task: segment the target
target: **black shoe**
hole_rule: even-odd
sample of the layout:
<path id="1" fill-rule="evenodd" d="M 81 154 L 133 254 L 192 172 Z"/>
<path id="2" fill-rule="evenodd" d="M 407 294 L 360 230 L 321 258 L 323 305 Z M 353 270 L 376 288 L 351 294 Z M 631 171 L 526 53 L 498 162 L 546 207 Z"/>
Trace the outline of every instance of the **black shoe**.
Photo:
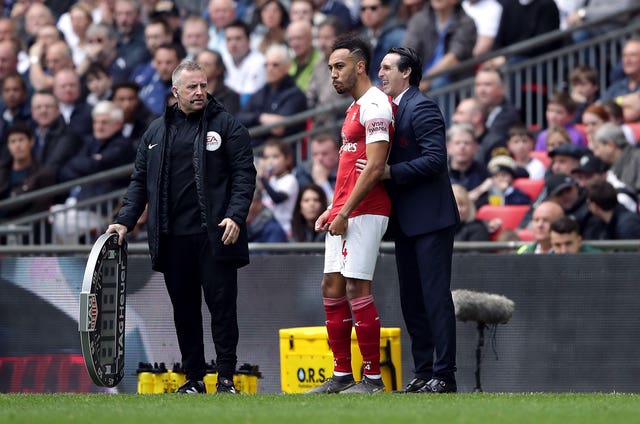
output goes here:
<path id="1" fill-rule="evenodd" d="M 429 380 L 426 384 L 418 393 L 457 393 L 457 387 L 455 382 L 447 382 L 438 378 L 434 378 Z"/>
<path id="2" fill-rule="evenodd" d="M 350 374 L 343 376 L 333 376 L 327 379 L 323 384 L 308 391 L 304 392 L 304 394 L 329 394 L 338 393 L 351 387 L 356 384 L 352 374 Z"/>
<path id="3" fill-rule="evenodd" d="M 404 393 L 416 393 L 421 391 L 429 381 L 429 380 L 421 378 L 416 377 L 409 382 L 405 388 Z"/>
<path id="4" fill-rule="evenodd" d="M 206 389 L 205 385 L 203 381 L 195 380 L 188 380 L 177 389 L 176 393 L 187 394 L 202 394 L 206 393 Z"/>
<path id="5" fill-rule="evenodd" d="M 385 387 L 383 382 L 381 378 L 373 379 L 370 378 L 365 375 L 360 382 L 347 389 L 340 392 L 340 394 L 373 394 L 383 392 L 385 391 Z"/>
<path id="6" fill-rule="evenodd" d="M 216 392 L 219 394 L 236 394 L 238 393 L 234 385 L 233 381 L 223 377 L 220 377 L 216 385 Z"/>

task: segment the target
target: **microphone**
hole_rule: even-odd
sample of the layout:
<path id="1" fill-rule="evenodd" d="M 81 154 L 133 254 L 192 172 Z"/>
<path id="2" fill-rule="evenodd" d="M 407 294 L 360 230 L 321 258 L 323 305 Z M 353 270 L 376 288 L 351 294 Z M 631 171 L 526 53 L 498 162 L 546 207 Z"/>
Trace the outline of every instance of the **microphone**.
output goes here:
<path id="1" fill-rule="evenodd" d="M 478 292 L 467 290 L 453 290 L 452 295 L 456 318 L 461 321 L 474 321 L 486 324 L 506 324 L 512 316 L 515 305 L 513 301 L 501 295 Z"/>

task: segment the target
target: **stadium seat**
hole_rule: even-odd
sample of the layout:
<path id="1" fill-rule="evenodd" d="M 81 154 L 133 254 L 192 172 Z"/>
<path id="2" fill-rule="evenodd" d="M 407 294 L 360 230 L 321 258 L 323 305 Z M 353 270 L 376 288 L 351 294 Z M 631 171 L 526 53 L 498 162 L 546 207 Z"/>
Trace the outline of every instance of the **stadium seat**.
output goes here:
<path id="1" fill-rule="evenodd" d="M 626 123 L 626 125 L 630 127 L 632 129 L 634 136 L 636 144 L 638 144 L 638 142 L 640 139 L 640 123 L 636 122 L 632 122 L 634 123 Z"/>
<path id="2" fill-rule="evenodd" d="M 534 201 L 538 196 L 542 190 L 544 186 L 544 180 L 537 180 L 526 178 L 518 178 L 513 181 L 513 186 L 518 189 L 522 191 L 530 197 L 531 201 Z"/>
<path id="3" fill-rule="evenodd" d="M 507 205 L 503 206 L 483 205 L 478 209 L 476 218 L 480 220 L 487 221 L 497 218 L 501 219 L 502 224 L 499 230 L 492 234 L 492 240 L 496 240 L 501 230 L 506 229 L 515 230 L 529 209 L 530 205 Z"/>
<path id="4" fill-rule="evenodd" d="M 524 229 L 520 229 L 516 230 L 516 232 L 521 241 L 535 241 L 535 240 L 532 229 L 525 228 Z"/>
<path id="5" fill-rule="evenodd" d="M 581 123 L 577 123 L 573 125 L 575 129 L 579 131 L 583 136 L 585 140 L 587 139 L 587 135 L 585 125 Z"/>
<path id="6" fill-rule="evenodd" d="M 532 151 L 529 156 L 532 158 L 536 158 L 542 162 L 544 164 L 545 168 L 548 168 L 551 163 L 551 159 L 548 155 L 548 151 Z"/>

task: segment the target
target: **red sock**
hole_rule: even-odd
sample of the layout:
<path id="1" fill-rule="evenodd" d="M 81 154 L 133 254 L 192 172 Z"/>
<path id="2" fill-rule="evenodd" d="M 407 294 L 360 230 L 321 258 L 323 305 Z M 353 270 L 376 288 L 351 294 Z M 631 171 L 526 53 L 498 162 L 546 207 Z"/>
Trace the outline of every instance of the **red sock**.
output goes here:
<path id="1" fill-rule="evenodd" d="M 375 375 L 380 374 L 380 331 L 381 325 L 372 294 L 361 298 L 352 299 L 351 302 L 355 323 L 355 327 L 358 343 L 363 359 L 363 367 L 365 375 Z"/>
<path id="2" fill-rule="evenodd" d="M 327 319 L 326 324 L 329 342 L 332 351 L 334 356 L 334 371 L 348 373 L 352 373 L 351 360 L 351 343 L 352 317 L 348 299 L 344 296 L 340 298 L 323 298 L 323 302 Z"/>

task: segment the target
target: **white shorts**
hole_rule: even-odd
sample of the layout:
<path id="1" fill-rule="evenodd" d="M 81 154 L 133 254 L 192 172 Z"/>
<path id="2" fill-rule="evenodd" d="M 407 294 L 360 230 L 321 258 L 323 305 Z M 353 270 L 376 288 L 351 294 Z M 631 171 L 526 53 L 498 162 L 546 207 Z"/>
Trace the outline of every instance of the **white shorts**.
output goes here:
<path id="1" fill-rule="evenodd" d="M 325 252 L 324 273 L 332 273 L 339 272 L 345 277 L 372 281 L 382 237 L 387 227 L 389 218 L 383 215 L 368 215 L 360 215 L 349 219 L 347 233 L 343 236 L 334 236 L 327 234 L 325 240 Z"/>

